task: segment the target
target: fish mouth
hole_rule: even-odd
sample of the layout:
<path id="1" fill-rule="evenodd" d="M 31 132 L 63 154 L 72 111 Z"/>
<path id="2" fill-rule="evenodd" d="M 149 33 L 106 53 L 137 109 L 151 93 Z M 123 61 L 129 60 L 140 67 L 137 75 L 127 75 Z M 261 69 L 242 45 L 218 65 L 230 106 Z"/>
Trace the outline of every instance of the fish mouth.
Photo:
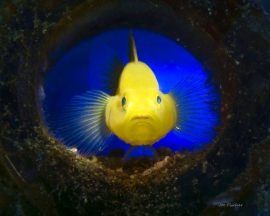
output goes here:
<path id="1" fill-rule="evenodd" d="M 132 117 L 131 120 L 131 121 L 136 120 L 154 120 L 152 116 L 148 115 L 136 115 Z"/>

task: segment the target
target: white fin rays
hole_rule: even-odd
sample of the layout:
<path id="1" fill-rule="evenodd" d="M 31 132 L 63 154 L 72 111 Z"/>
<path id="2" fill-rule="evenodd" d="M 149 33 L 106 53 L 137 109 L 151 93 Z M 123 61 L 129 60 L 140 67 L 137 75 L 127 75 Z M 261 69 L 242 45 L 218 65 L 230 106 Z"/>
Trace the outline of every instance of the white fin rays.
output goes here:
<path id="1" fill-rule="evenodd" d="M 217 95 L 213 93 L 213 88 L 207 84 L 205 80 L 200 77 L 187 77 L 180 80 L 173 88 L 170 93 L 176 104 L 177 114 L 177 122 L 173 130 L 176 135 L 194 142 L 200 142 L 207 139 L 207 137 L 212 137 L 210 136 L 216 132 L 214 130 L 218 123 L 218 113 L 215 109 L 218 104 L 218 100 Z"/>
<path id="2" fill-rule="evenodd" d="M 108 128 L 105 122 L 105 112 L 106 106 L 110 96 L 100 91 L 95 90 L 86 92 L 81 95 L 74 96 L 63 110 L 58 120 L 58 125 L 57 129 L 59 137 L 60 137 L 65 145 L 70 146 L 77 146 L 79 153 L 84 154 L 90 156 L 97 154 L 98 151 L 107 147 L 110 142 L 112 138 L 112 134 Z"/>

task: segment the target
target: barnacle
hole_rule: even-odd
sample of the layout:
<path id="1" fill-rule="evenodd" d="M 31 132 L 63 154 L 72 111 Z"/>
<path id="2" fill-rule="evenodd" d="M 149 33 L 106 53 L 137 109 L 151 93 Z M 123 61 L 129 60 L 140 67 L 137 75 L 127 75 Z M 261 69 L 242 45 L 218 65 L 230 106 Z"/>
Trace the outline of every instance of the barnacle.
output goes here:
<path id="1" fill-rule="evenodd" d="M 207 204 L 210 199 L 214 199 L 226 189 L 226 196 L 237 202 L 244 203 L 243 208 L 237 208 L 238 213 L 246 214 L 255 210 L 248 207 L 255 203 L 261 212 L 267 211 L 268 197 L 258 199 L 251 188 L 255 188 L 260 194 L 266 194 L 269 177 L 267 173 L 269 162 L 269 140 L 265 140 L 269 132 L 269 62 L 269 20 L 263 11 L 254 3 L 234 0 L 228 1 L 210 1 L 198 0 L 190 2 L 169 0 L 163 1 L 73 1 L 22 1 L 4 1 L 0 3 L 1 54 L 0 59 L 1 74 L 0 79 L 0 128 L 0 143 L 1 147 L 0 170 L 1 193 L 0 198 L 1 213 L 13 215 L 17 213 L 35 215 L 42 213 L 53 215 L 78 215 L 82 214 L 101 215 L 111 214 L 120 215 L 141 215 L 206 214 L 219 214 L 224 211 L 229 214 L 234 213 L 234 208 L 221 209 Z M 166 155 L 161 162 L 132 174 L 124 172 L 119 166 L 110 167 L 106 165 L 108 158 L 98 160 L 81 157 L 74 152 L 66 149 L 61 143 L 50 136 L 39 117 L 38 112 L 43 111 L 36 104 L 35 92 L 41 92 L 40 86 L 50 67 L 71 47 L 79 40 L 86 39 L 90 35 L 116 27 L 130 27 L 130 25 L 158 32 L 176 40 L 182 44 L 201 61 L 211 74 L 213 80 L 219 83 L 222 100 L 221 114 L 222 126 L 219 130 L 219 135 L 214 143 L 195 153 L 187 151 Z"/>

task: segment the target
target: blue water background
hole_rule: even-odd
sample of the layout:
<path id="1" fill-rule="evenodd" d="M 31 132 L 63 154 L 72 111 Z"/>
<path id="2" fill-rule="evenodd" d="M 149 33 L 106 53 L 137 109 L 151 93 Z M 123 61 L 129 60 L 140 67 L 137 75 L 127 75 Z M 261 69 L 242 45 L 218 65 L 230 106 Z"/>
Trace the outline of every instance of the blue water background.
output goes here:
<path id="1" fill-rule="evenodd" d="M 102 74 L 98 74 L 93 71 L 94 65 L 103 61 L 103 48 L 107 47 L 118 55 L 124 64 L 128 63 L 128 37 L 129 29 L 116 29 L 107 31 L 81 42 L 75 46 L 66 53 L 61 58 L 53 67 L 45 82 L 44 87 L 45 98 L 43 101 L 43 107 L 47 125 L 57 138 L 56 124 L 61 111 L 64 107 L 74 95 L 82 94 L 83 92 L 95 89 L 103 90 L 100 83 Z M 198 60 L 183 47 L 176 43 L 177 37 L 174 41 L 156 33 L 133 29 L 132 31 L 135 41 L 139 60 L 148 64 L 155 74 L 159 83 L 160 89 L 163 93 L 168 93 L 170 90 L 180 79 L 191 75 L 207 81 L 208 75 Z M 167 136 L 153 145 L 156 148 L 160 146 L 170 147 L 174 151 L 180 151 L 184 149 L 191 150 L 195 148 L 197 149 L 211 142 L 216 134 L 212 133 L 199 143 L 194 142 L 184 139 L 180 139 L 171 131 Z M 122 148 L 126 151 L 130 145 L 128 145 L 114 136 L 112 143 L 99 154 L 102 155 L 108 155 L 110 149 L 117 148 Z"/>

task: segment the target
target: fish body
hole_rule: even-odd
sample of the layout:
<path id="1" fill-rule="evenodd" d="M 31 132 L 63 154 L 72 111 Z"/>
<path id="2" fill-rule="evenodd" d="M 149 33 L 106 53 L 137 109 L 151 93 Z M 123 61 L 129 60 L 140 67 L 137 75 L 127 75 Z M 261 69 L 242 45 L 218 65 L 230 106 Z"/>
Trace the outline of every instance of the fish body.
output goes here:
<path id="1" fill-rule="evenodd" d="M 109 129 L 122 140 L 132 145 L 151 145 L 163 138 L 168 132 L 172 130 L 176 123 L 177 117 L 175 104 L 172 98 L 168 95 L 164 94 L 159 90 L 159 86 L 153 71 L 143 62 L 138 61 L 129 63 L 126 65 L 121 75 L 119 82 L 119 86 L 116 96 L 110 98 L 106 108 L 106 123 Z"/>
<path id="2" fill-rule="evenodd" d="M 130 32 L 129 38 L 130 52 L 130 61 L 125 67 L 117 57 L 113 55 L 114 62 L 109 63 L 116 68 L 121 69 L 116 92 L 112 96 L 98 90 L 89 91 L 83 94 L 73 97 L 62 113 L 59 119 L 59 130 L 65 144 L 87 145 L 87 150 L 80 150 L 84 154 L 94 154 L 106 147 L 109 143 L 113 134 L 128 144 L 134 146 L 151 145 L 157 142 L 168 134 L 172 130 L 180 137 L 187 137 L 187 139 L 198 140 L 206 134 L 213 126 L 209 126 L 207 122 L 213 117 L 207 113 L 214 107 L 210 103 L 212 99 L 207 99 L 207 93 L 204 82 L 193 77 L 189 77 L 181 80 L 176 84 L 168 94 L 162 93 L 159 88 L 159 84 L 154 73 L 146 63 L 139 61 L 134 40 Z"/>

